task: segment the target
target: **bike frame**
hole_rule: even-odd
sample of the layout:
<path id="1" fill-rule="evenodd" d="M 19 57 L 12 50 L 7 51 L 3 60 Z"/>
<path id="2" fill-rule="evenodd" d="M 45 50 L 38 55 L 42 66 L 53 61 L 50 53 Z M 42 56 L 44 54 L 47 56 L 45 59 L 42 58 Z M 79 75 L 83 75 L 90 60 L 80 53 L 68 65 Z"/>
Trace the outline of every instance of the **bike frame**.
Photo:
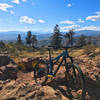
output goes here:
<path id="1" fill-rule="evenodd" d="M 50 74 L 53 74 L 53 76 L 56 76 L 56 74 L 63 62 L 64 60 L 65 65 L 65 69 L 66 67 L 67 71 L 69 71 L 68 68 L 68 64 L 66 60 L 66 58 L 70 58 L 71 62 L 73 63 L 72 57 L 70 56 L 69 55 L 67 49 L 65 50 L 58 56 L 54 58 L 51 57 L 50 49 L 49 52 L 49 61 L 50 65 L 49 66 L 50 70 Z M 53 71 L 54 61 L 56 62 L 54 63 L 58 62 L 61 57 L 62 57 L 62 59 L 57 68 L 54 74 L 53 72 L 51 71 Z"/>

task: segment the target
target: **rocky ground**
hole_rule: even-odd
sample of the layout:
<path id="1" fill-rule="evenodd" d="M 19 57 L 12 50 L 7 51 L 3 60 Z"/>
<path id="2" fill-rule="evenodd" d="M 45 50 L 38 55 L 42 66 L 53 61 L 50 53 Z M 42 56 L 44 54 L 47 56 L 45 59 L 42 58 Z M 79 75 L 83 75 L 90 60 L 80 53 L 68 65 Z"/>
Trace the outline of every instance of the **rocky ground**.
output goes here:
<path id="1" fill-rule="evenodd" d="M 86 89 L 88 93 L 90 96 L 90 100 L 99 100 L 100 98 L 100 55 L 93 56 L 93 54 L 89 54 L 91 55 L 86 56 L 88 55 L 83 55 L 79 57 L 76 57 L 75 60 L 76 63 L 79 64 L 79 65 L 81 68 L 85 76 L 86 82 Z"/>
<path id="2" fill-rule="evenodd" d="M 44 86 L 39 85 L 41 84 L 36 84 L 34 80 L 33 79 L 33 72 L 23 72 L 19 71 L 16 64 L 14 64 L 10 63 L 10 59 L 6 65 L 2 63 L 2 65 L 0 68 L 0 100 L 73 100 L 70 98 L 70 94 L 77 98 L 79 91 L 75 92 L 74 91 L 70 93 L 69 92 L 67 87 L 66 84 L 65 79 L 64 81 L 63 77 L 59 78 L 59 75 L 57 76 L 55 80 L 53 80 L 48 84 Z M 100 100 L 100 77 L 99 73 L 100 71 L 100 67 L 99 63 L 100 57 L 99 55 L 95 57 L 87 56 L 88 55 L 83 55 L 79 57 L 77 57 L 75 58 L 75 62 L 80 66 L 82 70 L 85 75 L 86 83 L 86 87 L 87 93 L 86 100 Z M 29 57 L 27 61 L 27 59 L 23 59 L 27 66 L 28 65 L 32 64 L 30 61 Z M 61 77 L 63 73 L 62 67 L 60 71 Z M 79 99 L 74 99 L 77 100 Z"/>

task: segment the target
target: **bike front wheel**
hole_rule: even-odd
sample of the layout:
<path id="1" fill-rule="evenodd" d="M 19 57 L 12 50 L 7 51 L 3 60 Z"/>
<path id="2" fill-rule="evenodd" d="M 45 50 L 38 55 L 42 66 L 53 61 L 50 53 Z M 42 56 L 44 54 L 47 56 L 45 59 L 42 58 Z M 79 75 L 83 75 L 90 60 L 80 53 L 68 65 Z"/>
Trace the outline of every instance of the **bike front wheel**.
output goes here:
<path id="1" fill-rule="evenodd" d="M 78 65 L 74 64 L 70 64 L 72 65 L 69 65 L 69 71 L 66 70 L 66 74 L 65 75 L 66 79 L 68 82 L 69 89 L 71 90 L 72 98 L 74 99 L 81 100 L 85 100 L 86 93 L 85 86 L 85 81 L 83 73 L 81 69 Z"/>

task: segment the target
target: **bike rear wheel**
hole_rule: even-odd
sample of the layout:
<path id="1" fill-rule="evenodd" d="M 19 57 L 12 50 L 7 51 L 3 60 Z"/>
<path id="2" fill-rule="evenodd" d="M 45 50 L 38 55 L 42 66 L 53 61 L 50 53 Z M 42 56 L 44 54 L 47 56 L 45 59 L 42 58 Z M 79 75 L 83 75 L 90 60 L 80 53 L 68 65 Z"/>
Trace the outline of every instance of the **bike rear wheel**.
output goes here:
<path id="1" fill-rule="evenodd" d="M 85 100 L 86 93 L 85 86 L 85 81 L 83 73 L 81 69 L 78 65 L 74 64 L 70 64 L 72 65 L 69 65 L 69 71 L 66 70 L 67 75 L 66 73 L 65 77 L 67 78 L 69 88 L 71 92 L 73 100 L 74 99 L 81 100 Z M 73 95 L 75 94 L 78 96 Z"/>
<path id="2" fill-rule="evenodd" d="M 36 65 L 35 64 L 34 71 L 34 79 L 37 84 L 42 84 L 40 85 L 45 84 L 46 77 L 48 73 L 49 69 L 48 70 L 48 65 L 47 61 L 43 60 L 40 59 Z"/>

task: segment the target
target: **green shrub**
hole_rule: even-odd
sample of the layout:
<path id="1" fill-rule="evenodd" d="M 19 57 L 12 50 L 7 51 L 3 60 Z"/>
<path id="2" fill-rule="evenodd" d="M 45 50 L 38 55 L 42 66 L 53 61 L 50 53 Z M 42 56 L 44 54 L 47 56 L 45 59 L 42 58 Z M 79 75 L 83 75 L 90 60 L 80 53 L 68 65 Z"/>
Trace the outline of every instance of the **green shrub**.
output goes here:
<path id="1" fill-rule="evenodd" d="M 35 49 L 31 47 L 27 47 L 27 52 L 30 52 L 28 53 L 33 52 L 35 51 Z"/>
<path id="2" fill-rule="evenodd" d="M 35 61 L 22 62 L 20 62 L 16 65 L 18 65 L 18 69 L 22 71 L 23 72 L 28 72 L 33 71 L 33 69 L 36 65 L 38 62 L 38 60 L 33 60 Z"/>
<path id="3" fill-rule="evenodd" d="M 8 53 L 11 55 L 15 56 L 19 56 L 18 50 L 14 47 L 13 46 L 9 48 L 8 49 Z"/>
<path id="4" fill-rule="evenodd" d="M 0 51 L 2 51 L 6 50 L 6 46 L 4 42 L 2 41 L 0 41 Z"/>
<path id="5" fill-rule="evenodd" d="M 88 45 L 82 48 L 84 48 L 84 53 L 88 55 L 92 53 L 95 54 L 96 47 L 92 45 Z"/>
<path id="6" fill-rule="evenodd" d="M 22 44 L 15 44 L 14 46 L 17 50 L 22 51 L 27 49 L 27 47 Z"/>
<path id="7" fill-rule="evenodd" d="M 42 48 L 41 47 L 39 51 L 40 55 L 43 55 L 46 51 L 46 50 Z"/>

